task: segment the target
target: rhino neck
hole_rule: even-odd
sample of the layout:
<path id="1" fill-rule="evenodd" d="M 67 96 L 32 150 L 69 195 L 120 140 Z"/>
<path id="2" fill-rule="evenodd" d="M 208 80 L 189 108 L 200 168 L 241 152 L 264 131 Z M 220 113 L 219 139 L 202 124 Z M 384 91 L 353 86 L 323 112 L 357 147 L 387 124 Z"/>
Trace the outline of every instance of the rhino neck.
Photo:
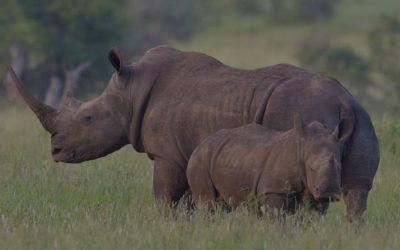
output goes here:
<path id="1" fill-rule="evenodd" d="M 136 66 L 133 78 L 130 96 L 132 108 L 129 137 L 129 141 L 137 152 L 146 152 L 142 136 L 142 127 L 144 116 L 149 104 L 152 90 L 158 80 L 162 79 L 162 75 L 169 70 L 169 69 L 178 59 L 181 55 L 181 52 L 170 47 L 166 46 L 159 46 L 148 51 L 140 60 Z"/>
<path id="2" fill-rule="evenodd" d="M 295 129 L 291 129 L 293 141 L 292 142 L 294 155 L 296 156 L 295 158 L 297 171 L 298 173 L 303 186 L 305 187 L 307 186 L 307 182 L 305 165 L 304 152 L 301 138 L 300 137 L 296 131 L 295 133 Z"/>
<path id="3" fill-rule="evenodd" d="M 131 92 L 131 99 L 132 107 L 130 127 L 129 134 L 129 141 L 137 152 L 145 152 L 144 144 L 142 138 L 142 133 L 141 133 L 144 115 L 149 102 L 150 96 L 151 91 L 159 75 L 158 72 L 152 72 L 148 70 L 141 69 L 138 66 L 138 71 L 134 78 L 133 85 Z"/>
<path id="4" fill-rule="evenodd" d="M 282 160 L 282 165 L 286 166 L 287 170 L 287 175 L 284 179 L 289 182 L 292 189 L 291 191 L 301 192 L 304 189 L 303 172 L 302 162 L 300 158 L 302 154 L 302 150 L 299 146 L 299 139 L 293 128 L 285 133 L 287 133 L 287 139 L 281 146 L 280 151 L 285 153 L 279 155 Z"/>
<path id="5" fill-rule="evenodd" d="M 276 193 L 296 194 L 300 193 L 304 190 L 304 186 L 301 180 L 298 166 L 296 138 L 292 130 L 284 132 L 278 132 L 281 133 L 276 142 L 269 142 L 270 140 L 269 135 L 261 139 L 267 143 L 268 147 L 272 146 L 272 150 L 266 162 L 267 166 L 273 164 L 271 169 L 263 172 L 264 182 L 266 186 L 269 186 L 270 190 L 275 190 Z"/>

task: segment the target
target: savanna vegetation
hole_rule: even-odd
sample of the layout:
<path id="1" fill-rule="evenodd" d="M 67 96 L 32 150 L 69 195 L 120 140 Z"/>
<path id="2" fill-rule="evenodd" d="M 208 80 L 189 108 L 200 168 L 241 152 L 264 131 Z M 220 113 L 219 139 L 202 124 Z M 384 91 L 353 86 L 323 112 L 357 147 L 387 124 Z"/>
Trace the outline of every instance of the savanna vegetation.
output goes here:
<path id="1" fill-rule="evenodd" d="M 50 157 L 50 148 L 48 135 L 30 112 L 17 109 L 9 109 L 1 111 L 0 136 L 2 142 L 0 146 L 0 249 L 197 249 L 396 249 L 400 242 L 399 234 L 400 226 L 400 187 L 398 183 L 400 172 L 398 168 L 400 161 L 400 127 L 397 122 L 380 121 L 376 125 L 381 145 L 381 154 L 382 160 L 370 196 L 365 222 L 360 225 L 347 222 L 343 203 L 339 202 L 332 205 L 325 217 L 319 219 L 306 217 L 301 221 L 294 216 L 281 223 L 265 218 L 258 219 L 253 213 L 245 211 L 223 212 L 211 216 L 200 212 L 188 216 L 183 212 L 178 212 L 177 217 L 164 216 L 159 213 L 155 205 L 152 189 L 152 162 L 147 159 L 145 155 L 136 154 L 130 146 L 102 159 L 74 165 L 53 162 Z"/>
<path id="2" fill-rule="evenodd" d="M 97 1 L 19 1 L 5 0 L 0 3 L 0 17 L 2 36 L 0 40 L 0 76 L 3 80 L 6 66 L 10 61 L 9 46 L 16 42 L 22 46 L 27 56 L 24 79 L 29 89 L 43 98 L 53 75 L 65 78 L 65 68 L 72 69 L 82 62 L 90 61 L 91 65 L 83 75 L 78 86 L 78 95 L 86 99 L 100 92 L 110 77 L 111 69 L 106 62 L 106 52 L 109 47 L 118 46 L 134 59 L 145 50 L 159 43 L 169 43 L 180 49 L 202 51 L 230 65 L 245 68 L 254 68 L 282 62 L 291 63 L 334 76 L 343 82 L 373 115 L 381 147 L 381 163 L 370 195 L 367 213 L 363 224 L 347 223 L 343 202 L 333 204 L 325 217 L 319 219 L 306 216 L 300 221 L 296 216 L 290 217 L 283 223 L 265 218 L 259 218 L 247 211 L 221 212 L 212 216 L 197 212 L 190 216 L 180 210 L 176 217 L 159 215 L 152 193 L 152 163 L 144 154 L 137 154 L 128 146 L 105 158 L 76 165 L 54 163 L 50 156 L 49 135 L 43 130 L 33 114 L 13 100 L 9 100 L 5 90 L 1 89 L 0 113 L 0 249 L 254 249 L 396 249 L 400 244 L 400 170 L 400 128 L 397 111 L 399 106 L 400 84 L 399 72 L 400 30 L 400 4 L 398 0 L 349 0 L 321 1 L 313 0 L 291 1 L 225 0 L 196 2 L 179 0 L 167 1 L 155 0 Z M 306 14 L 318 7 L 318 14 Z"/>

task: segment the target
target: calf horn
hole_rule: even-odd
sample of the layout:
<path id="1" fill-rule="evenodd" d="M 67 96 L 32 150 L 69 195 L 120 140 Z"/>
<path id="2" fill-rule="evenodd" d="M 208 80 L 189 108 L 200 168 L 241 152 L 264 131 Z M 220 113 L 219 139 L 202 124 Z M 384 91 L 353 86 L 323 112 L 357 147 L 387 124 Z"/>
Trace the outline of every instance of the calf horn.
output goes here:
<path id="1" fill-rule="evenodd" d="M 46 130 L 51 133 L 54 131 L 54 122 L 57 114 L 57 110 L 49 106 L 42 103 L 36 99 L 29 93 L 26 90 L 22 85 L 18 77 L 11 66 L 9 66 L 9 71 L 18 92 L 21 96 L 25 102 L 35 114 L 38 118 L 45 130 Z"/>

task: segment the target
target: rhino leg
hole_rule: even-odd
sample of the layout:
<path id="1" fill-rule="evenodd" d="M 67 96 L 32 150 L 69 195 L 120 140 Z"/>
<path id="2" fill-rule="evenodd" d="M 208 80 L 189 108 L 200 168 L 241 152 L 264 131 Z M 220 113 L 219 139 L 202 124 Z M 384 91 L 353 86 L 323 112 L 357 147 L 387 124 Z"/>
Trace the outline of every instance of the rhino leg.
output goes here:
<path id="1" fill-rule="evenodd" d="M 260 206 L 259 210 L 261 215 L 265 214 L 266 212 L 270 214 L 273 217 L 278 218 L 282 216 L 286 212 L 287 208 L 287 195 L 285 194 L 273 193 L 266 193 L 268 194 L 264 194 L 259 197 Z"/>
<path id="2" fill-rule="evenodd" d="M 380 157 L 378 141 L 370 119 L 367 113 L 359 107 L 356 114 L 356 121 L 352 136 L 348 144 L 345 149 L 342 161 L 342 184 L 343 196 L 347 209 L 348 217 L 360 219 L 362 217 L 367 205 L 368 193 L 372 186 L 373 180 L 379 164 Z"/>
<path id="3" fill-rule="evenodd" d="M 194 157 L 189 164 L 187 170 L 187 174 L 188 180 L 192 194 L 192 198 L 194 205 L 198 208 L 205 208 L 208 212 L 212 212 L 215 210 L 216 206 L 217 192 L 206 168 L 202 167 L 201 164 L 194 164 L 196 158 Z"/>
<path id="4" fill-rule="evenodd" d="M 183 168 L 175 164 L 169 162 L 163 159 L 157 158 L 156 157 L 154 166 L 153 183 L 153 187 L 156 201 L 158 208 L 176 208 L 179 201 L 188 189 L 188 185 L 187 181 L 186 174 Z"/>
<path id="5" fill-rule="evenodd" d="M 325 215 L 330 204 L 329 200 L 319 201 L 317 201 L 313 199 L 312 198 L 309 202 L 309 209 L 312 214 L 323 215 Z"/>
<path id="6" fill-rule="evenodd" d="M 344 199 L 347 209 L 347 213 L 349 220 L 357 219 L 361 219 L 366 209 L 368 196 L 368 190 L 362 189 L 351 189 L 349 190 L 344 190 L 343 195 Z"/>
<path id="7" fill-rule="evenodd" d="M 202 194 L 197 193 L 193 195 L 193 201 L 197 208 L 202 208 L 206 209 L 206 211 L 210 212 L 214 212 L 216 208 L 216 198 L 214 194 L 210 192 L 206 193 L 200 193 Z"/>

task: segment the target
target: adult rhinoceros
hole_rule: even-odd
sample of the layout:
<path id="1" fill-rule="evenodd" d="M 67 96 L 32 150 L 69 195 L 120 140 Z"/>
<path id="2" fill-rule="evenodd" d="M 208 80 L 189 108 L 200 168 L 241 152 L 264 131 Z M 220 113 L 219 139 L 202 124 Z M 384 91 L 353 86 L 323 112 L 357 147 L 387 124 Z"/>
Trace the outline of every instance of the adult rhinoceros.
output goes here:
<path id="1" fill-rule="evenodd" d="M 62 106 L 57 109 L 44 105 L 32 97 L 22 86 L 14 74 L 14 79 L 17 89 L 25 101 L 36 115 L 45 129 L 51 134 L 52 156 L 55 161 L 76 163 L 105 156 L 127 144 L 132 144 L 136 151 L 146 153 L 154 162 L 154 174 L 153 181 L 156 200 L 171 203 L 178 202 L 188 188 L 186 169 L 189 157 L 196 146 L 208 135 L 220 129 L 237 127 L 254 122 L 272 129 L 285 131 L 292 128 L 294 114 L 302 114 L 305 122 L 318 121 L 331 130 L 340 122 L 340 109 L 350 110 L 355 126 L 340 127 L 340 133 L 351 133 L 342 156 L 341 186 L 349 215 L 361 216 L 366 208 L 366 202 L 379 161 L 379 147 L 372 123 L 368 114 L 342 85 L 334 79 L 312 73 L 297 67 L 284 64 L 252 70 L 243 70 L 230 67 L 207 55 L 194 52 L 183 52 L 167 46 L 160 46 L 149 50 L 137 63 L 126 62 L 118 51 L 112 48 L 107 57 L 116 71 L 103 93 L 92 101 L 81 102 L 69 95 Z"/>

